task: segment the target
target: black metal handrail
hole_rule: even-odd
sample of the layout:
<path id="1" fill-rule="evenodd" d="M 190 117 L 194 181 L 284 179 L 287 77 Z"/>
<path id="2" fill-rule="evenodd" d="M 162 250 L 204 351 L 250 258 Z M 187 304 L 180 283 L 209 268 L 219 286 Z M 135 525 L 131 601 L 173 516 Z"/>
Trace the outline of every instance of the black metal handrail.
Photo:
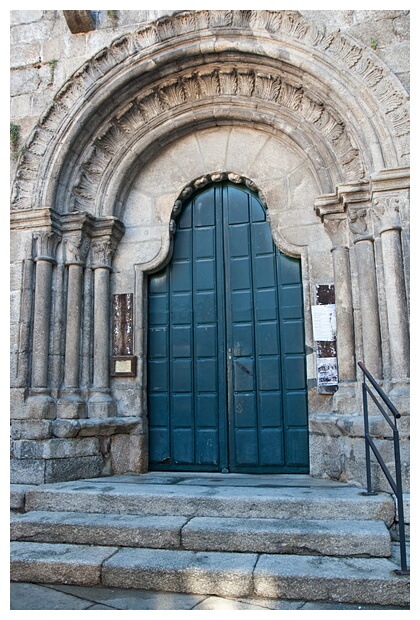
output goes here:
<path id="1" fill-rule="evenodd" d="M 401 566 L 401 570 L 394 571 L 398 574 L 406 575 L 410 574 L 410 570 L 407 564 L 407 558 L 403 500 L 399 438 L 399 433 L 397 427 L 397 420 L 401 415 L 378 384 L 373 377 L 368 371 L 362 362 L 357 363 L 363 373 L 363 382 L 362 386 L 365 435 L 366 465 L 367 481 L 367 491 L 366 495 L 374 495 L 378 494 L 372 488 L 372 482 L 370 456 L 370 450 L 372 450 L 388 481 L 397 499 L 397 504 Z M 393 431 L 393 435 L 395 466 L 395 481 L 379 452 L 370 435 L 369 428 L 368 399 L 368 393 Z M 392 420 L 367 383 L 367 378 L 374 389 L 393 416 Z"/>

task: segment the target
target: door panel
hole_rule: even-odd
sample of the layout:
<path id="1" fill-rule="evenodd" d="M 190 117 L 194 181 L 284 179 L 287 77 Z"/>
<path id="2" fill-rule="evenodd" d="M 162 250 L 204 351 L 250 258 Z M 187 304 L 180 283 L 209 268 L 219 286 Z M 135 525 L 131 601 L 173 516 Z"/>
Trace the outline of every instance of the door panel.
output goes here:
<path id="1" fill-rule="evenodd" d="M 304 473 L 308 471 L 307 403 L 301 278 L 299 261 L 282 255 L 274 246 L 264 209 L 256 196 L 244 188 L 228 184 L 218 184 L 195 196 L 183 210 L 178 221 L 172 261 L 163 271 L 149 278 L 149 357 L 148 361 L 149 397 L 150 469 L 159 469 L 212 471 L 226 469 L 239 472 L 289 472 Z"/>

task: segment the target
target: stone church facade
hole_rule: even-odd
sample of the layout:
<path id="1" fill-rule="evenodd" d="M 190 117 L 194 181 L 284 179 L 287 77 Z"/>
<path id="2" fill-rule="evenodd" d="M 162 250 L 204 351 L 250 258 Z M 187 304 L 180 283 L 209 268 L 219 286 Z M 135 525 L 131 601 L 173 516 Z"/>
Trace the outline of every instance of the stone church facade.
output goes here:
<path id="1" fill-rule="evenodd" d="M 15 11 L 11 12 L 12 74 L 11 157 L 13 173 L 11 200 L 11 473 L 14 484 L 36 484 L 163 468 L 208 471 L 240 471 L 242 440 L 274 454 L 280 441 L 291 448 L 287 466 L 280 450 L 276 461 L 244 461 L 243 471 L 301 472 L 365 485 L 365 451 L 361 395 L 362 376 L 357 361 L 362 361 L 402 414 L 399 424 L 405 491 L 409 483 L 409 18 L 408 11 Z M 227 233 L 211 243 L 208 257 L 198 235 L 183 263 L 181 236 L 200 234 L 186 224 L 188 210 L 200 209 L 211 193 L 217 211 L 228 193 L 262 209 L 257 219 L 228 221 L 256 231 L 255 222 L 264 222 L 274 245 L 267 263 L 294 265 L 295 280 L 285 280 L 278 327 L 273 321 L 259 321 L 255 305 L 249 353 L 228 334 L 245 333 L 246 321 L 233 321 L 230 302 L 223 306 L 211 296 L 202 298 L 219 316 L 208 325 L 208 350 L 217 342 L 213 371 L 210 354 L 174 353 L 180 331 L 190 334 L 177 351 L 194 345 L 204 324 L 175 322 L 168 336 L 168 321 L 180 299 L 205 291 L 211 276 L 198 288 L 197 256 L 204 256 L 202 267 L 221 272 Z M 193 403 L 209 401 L 214 391 L 218 418 L 212 430 L 203 422 L 207 444 L 215 445 L 216 457 L 176 460 L 170 439 L 182 430 L 181 448 L 201 426 L 197 419 L 177 425 L 166 413 L 178 401 L 187 418 L 196 414 Z M 220 289 L 223 300 L 233 290 L 245 313 L 247 302 L 238 281 L 250 277 L 253 299 L 263 299 L 266 264 L 257 249 L 250 276 L 244 270 L 251 251 L 247 231 L 232 259 L 232 269 Z M 284 415 L 280 422 L 233 422 L 247 402 L 259 403 L 275 392 Z M 392 471 L 393 456 L 390 432 L 378 411 L 371 410 L 372 434 Z M 314 324 L 317 310 L 327 305 L 337 317 L 331 338 L 317 336 Z M 197 387 L 201 374 L 215 373 L 212 391 L 175 387 L 177 369 Z M 281 331 L 279 350 L 270 359 L 257 343 L 272 327 Z M 291 288 L 301 296 L 301 319 L 289 313 Z M 375 484 L 388 491 L 387 482 L 374 464 Z M 237 387 L 258 368 L 258 375 L 250 389 Z M 165 305 L 161 324 L 154 317 L 160 298 Z M 158 296 L 163 279 L 172 282 L 165 297 Z M 163 385 L 162 378 L 169 367 L 172 379 Z M 267 376 L 275 377 L 269 388 L 262 387 Z M 175 289 L 175 272 L 185 271 Z M 231 450 L 237 450 L 234 464 L 229 468 Z"/>

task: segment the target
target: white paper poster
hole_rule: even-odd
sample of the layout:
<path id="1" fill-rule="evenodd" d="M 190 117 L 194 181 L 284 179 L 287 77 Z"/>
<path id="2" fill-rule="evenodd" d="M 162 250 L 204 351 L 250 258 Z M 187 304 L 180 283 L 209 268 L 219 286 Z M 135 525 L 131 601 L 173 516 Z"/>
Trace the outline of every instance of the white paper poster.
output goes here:
<path id="1" fill-rule="evenodd" d="M 327 304 L 325 305 L 318 305 L 312 306 L 313 335 L 315 341 L 332 341 L 336 339 L 336 308 L 335 304 Z"/>

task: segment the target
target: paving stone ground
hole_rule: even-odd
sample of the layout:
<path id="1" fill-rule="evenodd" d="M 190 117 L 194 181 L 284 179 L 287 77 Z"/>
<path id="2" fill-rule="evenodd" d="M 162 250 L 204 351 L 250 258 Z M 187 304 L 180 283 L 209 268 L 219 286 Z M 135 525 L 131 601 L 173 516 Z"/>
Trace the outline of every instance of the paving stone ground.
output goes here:
<path id="1" fill-rule="evenodd" d="M 293 601 L 269 599 L 230 599 L 213 596 L 185 594 L 139 590 L 132 590 L 112 588 L 57 585 L 43 585 L 19 582 L 12 582 L 10 590 L 10 610 L 173 610 L 248 610 L 252 611 L 275 610 L 394 610 L 407 611 L 410 607 L 367 605 L 355 605 L 336 603 L 317 603 L 301 601 Z"/>

